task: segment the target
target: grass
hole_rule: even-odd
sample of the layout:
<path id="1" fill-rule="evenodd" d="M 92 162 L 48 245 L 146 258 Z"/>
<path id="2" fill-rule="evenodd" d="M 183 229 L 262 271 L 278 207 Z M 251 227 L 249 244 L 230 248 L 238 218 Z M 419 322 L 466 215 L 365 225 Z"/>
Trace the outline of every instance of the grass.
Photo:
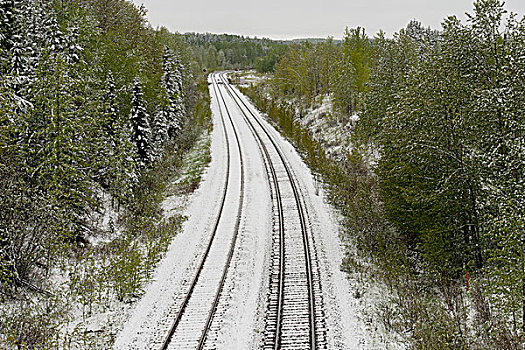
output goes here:
<path id="1" fill-rule="evenodd" d="M 211 160 L 211 140 L 209 137 L 209 132 L 201 137 L 201 138 L 184 158 L 180 173 L 178 174 L 178 178 L 172 180 L 168 188 L 167 195 L 178 195 L 191 193 L 196 190 L 202 179 L 202 177 L 207 167 Z"/>

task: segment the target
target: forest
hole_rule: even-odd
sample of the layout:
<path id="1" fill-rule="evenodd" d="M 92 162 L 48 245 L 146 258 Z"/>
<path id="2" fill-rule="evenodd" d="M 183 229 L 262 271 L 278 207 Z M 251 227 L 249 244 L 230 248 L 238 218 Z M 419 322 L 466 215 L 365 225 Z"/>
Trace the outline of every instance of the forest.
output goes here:
<path id="1" fill-rule="evenodd" d="M 111 329 L 100 336 L 86 330 L 82 321 L 94 312 L 121 308 L 139 296 L 144 283 L 185 219 L 180 216 L 164 219 L 161 215 L 160 202 L 169 180 L 181 172 L 183 157 L 211 127 L 207 84 L 193 58 L 191 50 L 181 37 L 162 28 L 153 29 L 145 19 L 146 9 L 123 0 L 46 1 L 34 0 L 0 0 L 0 339 L 0 348 L 28 349 L 106 348 L 114 334 Z M 191 192 L 198 182 L 199 170 L 183 181 L 175 191 Z"/>
<path id="2" fill-rule="evenodd" d="M 354 293 L 357 298 L 370 291 L 367 285 L 379 284 L 388 294 L 372 311 L 375 321 L 411 349 L 523 349 L 525 338 L 525 19 L 507 12 L 501 0 L 475 0 L 474 10 L 463 23 L 454 15 L 443 20 L 441 30 L 427 28 L 415 20 L 391 37 L 380 31 L 371 38 L 362 27 L 345 29 L 342 41 L 332 39 L 283 42 L 224 34 L 172 33 L 162 27 L 155 29 L 146 21 L 146 9 L 124 0 L 0 0 L 0 321 L 0 347 L 22 349 L 102 349 L 113 341 L 119 320 L 113 318 L 104 332 L 90 331 L 82 321 L 96 312 L 123 309 L 140 297 L 144 284 L 186 218 L 181 216 L 163 219 L 161 201 L 170 181 L 183 173 L 187 156 L 196 152 L 196 166 L 172 192 L 188 195 L 198 186 L 201 174 L 210 156 L 202 137 L 211 131 L 210 99 L 204 71 L 249 69 L 264 73 L 261 83 L 241 88 L 299 150 L 314 173 L 322 179 L 332 203 L 342 215 L 347 253 L 341 268 L 364 285 Z M 309 112 L 328 102 L 330 113 L 317 116 L 336 128 L 347 130 L 352 145 L 335 154 L 301 122 Z"/>
<path id="3" fill-rule="evenodd" d="M 186 33 L 181 35 L 189 46 L 190 45 L 195 57 L 203 69 L 211 71 L 219 69 L 239 70 L 240 69 L 256 69 L 260 72 L 273 72 L 275 65 L 288 49 L 288 45 L 292 42 L 284 41 L 277 41 L 265 38 L 260 39 L 228 34 L 213 34 Z"/>
<path id="4" fill-rule="evenodd" d="M 455 16 L 443 19 L 442 30 L 433 30 L 414 20 L 392 37 L 380 32 L 370 38 L 361 27 L 346 29 L 341 45 L 332 40 L 294 44 L 276 65 L 274 74 L 260 84 L 244 90 L 301 151 L 312 169 L 322 176 L 333 202 L 345 216 L 345 235 L 351 243 L 343 267 L 352 276 L 387 286 L 391 296 L 375 310 L 379 322 L 414 349 L 521 349 L 525 338 L 525 237 L 524 233 L 525 79 L 525 20 L 507 12 L 503 2 L 496 0 L 477 0 L 465 24 Z M 329 146 L 301 123 L 304 116 L 325 103 L 327 97 L 331 113 L 317 116 L 338 127 L 351 126 L 350 138 L 352 146 L 336 157 L 328 155 Z"/>

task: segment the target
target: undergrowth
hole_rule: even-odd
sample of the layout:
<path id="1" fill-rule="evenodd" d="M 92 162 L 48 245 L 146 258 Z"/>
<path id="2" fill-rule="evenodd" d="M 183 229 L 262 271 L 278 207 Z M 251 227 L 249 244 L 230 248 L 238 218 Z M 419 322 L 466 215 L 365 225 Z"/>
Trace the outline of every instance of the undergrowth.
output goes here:
<path id="1" fill-rule="evenodd" d="M 180 213 L 167 217 L 162 212 L 161 203 L 166 196 L 190 194 L 198 187 L 203 172 L 210 160 L 208 136 L 212 128 L 210 102 L 207 83 L 203 76 L 198 83 L 199 98 L 187 120 L 183 133 L 154 166 L 142 174 L 131 198 L 125 204 L 111 200 L 111 210 L 118 214 L 118 219 L 110 223 L 108 229 L 99 229 L 98 236 L 71 243 L 71 249 L 65 249 L 59 267 L 47 271 L 44 276 L 46 289 L 26 287 L 17 291 L 15 299 L 2 294 L 0 310 L 0 348 L 13 349 L 106 349 L 110 348 L 131 304 L 139 299 L 156 266 L 165 254 L 172 239 L 180 231 L 185 218 Z"/>
<path id="2" fill-rule="evenodd" d="M 440 276 L 428 272 L 417 257 L 417 253 L 409 249 L 386 218 L 379 193 L 376 175 L 371 171 L 358 148 L 350 149 L 342 158 L 332 159 L 325 151 L 324 146 L 312 136 L 311 132 L 296 120 L 296 112 L 291 104 L 269 98 L 263 85 L 240 88 L 280 131 L 297 149 L 314 174 L 323 180 L 330 202 L 342 213 L 343 221 L 342 241 L 347 245 L 346 254 L 340 268 L 354 279 L 362 281 L 355 286 L 354 298 L 363 298 L 365 294 L 376 300 L 370 313 L 371 323 L 384 329 L 408 349 L 451 349 L 523 349 L 518 340 L 498 322 L 479 285 L 472 283 L 468 292 L 465 288 L 465 281 Z M 381 296 L 376 295 L 373 286 L 380 286 Z"/>

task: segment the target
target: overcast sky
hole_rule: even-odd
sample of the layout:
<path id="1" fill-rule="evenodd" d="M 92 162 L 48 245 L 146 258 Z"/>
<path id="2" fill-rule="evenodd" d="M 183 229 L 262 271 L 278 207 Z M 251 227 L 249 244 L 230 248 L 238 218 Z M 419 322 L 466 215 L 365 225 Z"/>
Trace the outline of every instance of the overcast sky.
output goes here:
<path id="1" fill-rule="evenodd" d="M 233 0 L 131 0 L 137 4 L 144 4 L 148 10 L 148 18 L 153 27 L 164 26 L 174 32 L 197 32 L 230 33 L 248 36 L 268 37 L 274 39 L 286 39 L 312 37 L 325 38 L 329 36 L 341 38 L 345 27 L 362 26 L 371 37 L 381 29 L 390 35 L 402 28 L 412 19 L 417 19 L 425 25 L 437 29 L 441 28 L 440 24 L 445 17 L 455 14 L 464 21 L 464 12 L 472 12 L 474 0 L 263 0 L 259 1 Z M 525 13 L 525 0 L 506 0 L 506 8 L 522 17 Z"/>

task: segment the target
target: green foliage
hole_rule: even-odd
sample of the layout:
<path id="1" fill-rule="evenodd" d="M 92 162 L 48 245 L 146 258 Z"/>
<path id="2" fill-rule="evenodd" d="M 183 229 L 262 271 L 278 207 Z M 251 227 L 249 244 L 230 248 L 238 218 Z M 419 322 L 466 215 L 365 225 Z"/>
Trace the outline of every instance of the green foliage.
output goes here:
<path id="1" fill-rule="evenodd" d="M 364 108 L 365 102 L 364 96 L 367 91 L 367 85 L 371 70 L 371 63 L 372 53 L 370 41 L 365 32 L 364 28 L 358 27 L 354 29 L 346 29 L 343 39 L 342 54 L 337 64 L 334 82 L 333 93 L 334 107 L 341 113 L 346 116 L 360 111 Z"/>
<path id="2" fill-rule="evenodd" d="M 429 50 L 432 50 L 431 39 L 433 32 L 429 30 L 424 30 L 418 22 L 412 21 L 407 28 L 395 34 L 393 40 L 386 38 L 384 32 L 379 32 L 374 39 L 372 48 L 373 54 L 371 63 L 373 67 L 368 85 L 369 89 L 366 94 L 366 107 L 361 115 L 353 136 L 356 140 L 364 143 L 373 141 L 381 130 L 384 118 L 390 113 L 389 109 L 399 103 L 400 92 L 405 85 L 408 76 L 418 62 L 419 55 L 427 55 Z"/>
<path id="3" fill-rule="evenodd" d="M 514 338 L 518 338 L 520 327 L 523 332 L 523 319 L 519 320 L 519 315 L 525 313 L 525 239 L 523 234 L 525 227 L 523 208 L 518 194 L 517 199 L 512 199 L 507 203 L 502 204 L 497 216 L 492 219 L 492 226 L 489 234 L 494 246 L 488 251 L 489 257 L 485 270 L 486 278 L 484 286 L 497 316 L 503 319 L 510 320 L 511 325 L 510 330 Z"/>
<path id="4" fill-rule="evenodd" d="M 116 241 L 114 247 L 114 259 L 110 263 L 111 266 L 109 276 L 118 300 L 122 301 L 127 297 L 138 297 L 142 292 L 142 283 L 145 277 L 145 273 L 144 266 L 141 264 L 142 260 L 142 255 L 136 242 L 126 239 L 124 240 Z"/>
<path id="5" fill-rule="evenodd" d="M 77 324 L 71 334 L 61 329 L 67 321 L 66 305 L 81 308 L 84 319 L 104 310 L 117 300 L 128 301 L 140 293 L 146 280 L 166 250 L 173 236 L 180 230 L 183 218 L 179 216 L 163 219 L 160 206 L 169 181 L 180 172 L 184 156 L 204 131 L 211 129 L 210 99 L 204 78 L 194 76 L 200 72 L 191 51 L 180 35 L 171 34 L 164 28 L 153 30 L 145 20 L 145 9 L 123 0 L 90 0 L 78 2 L 20 0 L 13 2 L 0 2 L 0 143 L 0 294 L 2 298 L 1 347 L 49 349 L 76 345 L 85 348 L 107 348 L 107 335 L 88 335 Z M 164 47 L 177 54 L 172 67 L 177 71 L 178 105 L 180 124 L 177 137 L 161 147 L 154 161 L 139 167 L 136 160 L 139 152 L 133 141 L 129 117 L 133 103 L 132 88 L 136 76 L 143 83 L 141 113 L 155 117 L 162 108 L 164 99 L 161 78 L 163 74 L 162 55 Z M 107 232 L 95 222 L 107 209 L 119 217 Z M 147 123 L 143 123 L 145 140 L 151 145 Z M 55 276 L 64 273 L 64 283 L 57 283 Z M 5 4 L 14 8 L 6 18 Z M 95 243 L 102 234 L 103 242 Z M 3 27 L 6 20 L 11 26 Z"/>
<path id="6" fill-rule="evenodd" d="M 345 118 L 364 109 L 366 92 L 368 92 L 368 84 L 371 72 L 372 60 L 372 48 L 370 40 L 366 35 L 363 28 L 346 29 L 342 45 L 337 44 L 332 38 L 314 43 L 307 41 L 297 44 L 293 44 L 276 65 L 274 74 L 271 80 L 273 95 L 282 98 L 292 98 L 302 115 L 306 109 L 314 104 L 317 96 L 327 94 L 331 96 L 334 110 L 339 117 Z"/>
<path id="7" fill-rule="evenodd" d="M 212 71 L 219 69 L 255 69 L 259 71 L 268 72 L 273 71 L 275 65 L 283 54 L 287 51 L 287 47 L 286 43 L 263 38 L 264 39 L 251 38 L 235 35 L 223 34 L 219 35 L 207 33 L 205 34 L 191 33 L 187 33 L 182 35 L 184 39 L 191 47 L 194 55 L 198 60 L 200 68 Z"/>
<path id="8" fill-rule="evenodd" d="M 391 39 L 380 33 L 371 42 L 361 29 L 347 30 L 342 47 L 335 49 L 330 61 L 337 69 L 330 78 L 328 92 L 314 88 L 308 72 L 321 70 L 321 62 L 308 59 L 316 49 L 312 44 L 293 47 L 279 62 L 270 89 L 247 91 L 252 99 L 298 147 L 313 170 L 321 174 L 329 190 L 331 199 L 344 215 L 352 244 L 342 268 L 352 274 L 366 269 L 390 287 L 392 296 L 378 313 L 386 328 L 398 333 L 414 349 L 450 349 L 521 348 L 525 326 L 525 286 L 523 242 L 524 188 L 524 132 L 525 22 L 512 14 L 505 23 L 506 10 L 500 0 L 477 0 L 465 25 L 453 16 L 443 21 L 443 32 L 432 31 L 414 20 Z M 296 121 L 318 96 L 329 93 L 339 117 L 358 112 L 359 118 L 352 133 L 353 148 L 335 162 L 324 155 L 321 148 Z M 467 270 L 477 287 L 467 296 L 462 287 Z M 363 150 L 378 154 L 369 165 L 362 158 Z M 469 302 L 473 304 L 474 321 L 467 317 Z M 361 264 L 357 255 L 368 263 Z"/>
<path id="9" fill-rule="evenodd" d="M 0 332 L 3 336 L 0 340 L 0 346 L 9 349 L 15 347 L 19 349 L 48 349 L 55 348 L 60 345 L 59 336 L 61 329 L 60 323 L 67 314 L 67 311 L 59 297 L 42 297 L 29 299 L 24 296 L 21 300 L 14 300 L 0 308 L 0 317 L 3 321 L 0 325 Z"/>
<path id="10" fill-rule="evenodd" d="M 274 95 L 284 97 L 289 97 L 295 99 L 301 111 L 313 104 L 316 96 L 330 92 L 333 85 L 332 81 L 336 78 L 334 63 L 336 59 L 340 54 L 340 49 L 330 37 L 328 40 L 315 44 L 305 42 L 300 45 L 294 44 L 281 59 L 275 68 L 275 72 L 271 81 Z"/>
<path id="11" fill-rule="evenodd" d="M 439 41 L 434 40 L 430 32 L 413 27 L 402 33 L 391 42 L 383 40 L 377 43 L 398 61 L 408 63 L 400 69 L 387 62 L 381 63 L 372 77 L 372 86 L 379 87 L 372 91 L 363 131 L 375 139 L 381 151 L 377 172 L 387 215 L 411 250 L 417 252 L 426 271 L 435 271 L 438 275 L 458 279 L 467 270 L 485 272 L 479 278 L 485 282 L 485 290 L 499 320 L 513 320 L 496 323 L 489 317 L 486 322 L 496 324 L 500 331 L 511 339 L 518 339 L 524 323 L 524 309 L 521 240 L 522 193 L 523 125 L 522 83 L 514 78 L 523 70 L 522 53 L 525 48 L 523 24 L 513 17 L 503 26 L 503 4 L 498 1 L 475 1 L 475 13 L 470 16 L 466 26 L 453 16 L 445 20 Z M 405 73 L 389 83 L 391 88 L 383 89 L 383 70 L 390 67 Z M 410 53 L 408 61 L 403 51 Z"/>

